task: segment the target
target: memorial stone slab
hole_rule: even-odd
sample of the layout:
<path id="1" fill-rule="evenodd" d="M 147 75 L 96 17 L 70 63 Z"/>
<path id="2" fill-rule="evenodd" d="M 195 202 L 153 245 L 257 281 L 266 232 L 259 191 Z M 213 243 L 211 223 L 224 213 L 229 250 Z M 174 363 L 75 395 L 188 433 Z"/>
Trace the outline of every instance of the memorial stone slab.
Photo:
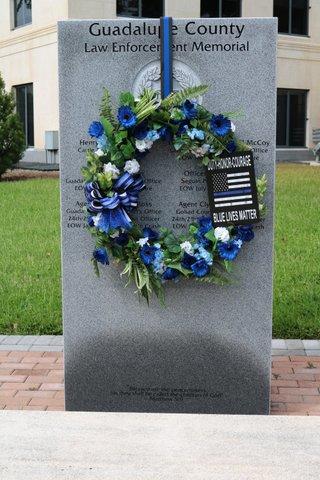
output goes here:
<path id="1" fill-rule="evenodd" d="M 275 73 L 277 26 L 275 19 L 193 19 L 173 21 L 174 89 L 202 83 L 209 85 L 209 92 L 200 100 L 213 113 L 241 111 L 244 115 L 236 120 L 238 136 L 253 147 L 256 175 L 266 174 L 268 180 L 267 219 L 255 227 L 256 239 L 242 249 L 233 273 L 233 284 L 226 286 L 207 285 L 193 281 L 183 281 L 166 285 L 166 305 L 162 308 L 155 297 L 150 306 L 138 299 L 132 286 L 124 288 L 125 280 L 114 265 L 104 268 L 100 279 L 96 277 L 90 263 L 93 241 L 85 228 L 84 197 L 80 169 L 85 163 L 85 149 L 95 147 L 95 143 L 86 133 L 90 122 L 97 119 L 103 88 L 107 85 L 115 105 L 120 91 L 131 90 L 137 95 L 145 86 L 160 90 L 160 53 L 159 20 L 92 20 L 59 22 L 60 134 L 63 275 L 63 303 L 65 355 L 66 406 L 67 410 L 106 411 L 264 414 L 269 413 L 269 385 L 271 341 L 273 228 L 273 189 L 275 150 L 275 105 L 276 77 Z M 190 222 L 209 213 L 205 170 L 193 160 L 178 161 L 170 144 L 157 142 L 141 165 L 147 186 L 135 217 L 141 225 L 170 227 L 177 232 L 184 231 Z"/>

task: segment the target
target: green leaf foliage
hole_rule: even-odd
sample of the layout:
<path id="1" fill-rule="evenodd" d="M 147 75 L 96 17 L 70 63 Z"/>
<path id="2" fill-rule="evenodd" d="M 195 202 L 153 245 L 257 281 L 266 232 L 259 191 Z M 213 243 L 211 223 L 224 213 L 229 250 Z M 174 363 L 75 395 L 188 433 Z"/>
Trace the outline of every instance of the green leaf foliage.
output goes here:
<path id="1" fill-rule="evenodd" d="M 119 97 L 119 101 L 120 105 L 123 105 L 133 107 L 134 105 L 135 100 L 133 94 L 130 92 L 121 92 Z"/>
<path id="2" fill-rule="evenodd" d="M 167 247 L 169 252 L 174 253 L 180 253 L 181 249 L 179 242 L 176 238 L 171 232 L 169 235 L 168 235 L 164 238 L 164 242 Z"/>
<path id="3" fill-rule="evenodd" d="M 105 133 L 108 138 L 112 138 L 114 131 L 114 127 L 108 118 L 104 117 L 101 117 L 101 122 L 104 128 Z"/>
<path id="4" fill-rule="evenodd" d="M 101 117 L 103 117 L 111 123 L 111 125 L 115 125 L 116 121 L 113 112 L 111 101 L 110 94 L 107 88 L 104 88 L 103 96 L 102 99 L 100 107 L 100 113 Z"/>
<path id="5" fill-rule="evenodd" d="M 210 229 L 205 235 L 206 238 L 213 242 L 217 239 L 215 239 L 214 230 L 212 229 Z"/>
<path id="6" fill-rule="evenodd" d="M 169 108 L 183 104 L 187 99 L 193 99 L 203 95 L 208 91 L 208 86 L 202 85 L 191 87 L 186 88 L 181 91 L 173 93 L 163 100 L 162 101 L 161 106 L 165 108 Z"/>
<path id="7" fill-rule="evenodd" d="M 95 273 L 98 276 L 96 277 L 100 277 L 100 273 L 97 260 L 93 258 L 92 261 L 93 266 Z"/>
<path id="8" fill-rule="evenodd" d="M 251 147 L 247 144 L 241 140 L 239 139 L 238 138 L 236 142 L 237 146 L 237 151 L 238 153 L 251 151 Z"/>
<path id="9" fill-rule="evenodd" d="M 128 134 L 127 130 L 121 130 L 117 132 L 114 137 L 116 145 L 119 145 L 126 137 L 127 139 Z"/>
<path id="10" fill-rule="evenodd" d="M 172 268 L 179 271 L 180 272 L 185 276 L 187 276 L 191 275 L 191 274 L 190 270 L 187 269 L 182 266 L 181 263 L 177 263 L 178 262 L 174 263 L 168 263 L 167 266 L 168 267 Z"/>
<path id="11" fill-rule="evenodd" d="M 260 215 L 263 219 L 265 217 L 266 213 L 266 206 L 264 202 L 264 197 L 266 193 L 267 189 L 267 179 L 265 174 L 260 177 L 256 179 L 257 190 L 258 194 L 259 209 Z"/>
<path id="12" fill-rule="evenodd" d="M 4 82 L 0 73 L 0 180 L 2 174 L 18 162 L 22 157 L 26 147 L 25 138 L 21 122 L 18 116 L 15 112 L 15 104 L 13 98 L 13 94 L 6 92 Z"/>
<path id="13" fill-rule="evenodd" d="M 130 159 L 132 158 L 134 153 L 135 153 L 135 149 L 131 142 L 129 141 L 120 146 L 121 151 L 125 159 Z"/>
<path id="14" fill-rule="evenodd" d="M 162 303 L 164 300 L 164 296 L 163 287 L 160 280 L 153 274 L 148 269 L 143 263 L 138 260 L 131 258 L 127 259 L 125 267 L 121 274 L 122 275 L 126 275 L 128 278 L 127 287 L 133 281 L 137 289 L 138 293 L 147 300 L 148 304 L 149 304 L 152 292 L 154 291 Z"/>
<path id="15" fill-rule="evenodd" d="M 197 281 L 201 281 L 199 282 L 204 283 L 219 285 L 222 286 L 228 284 L 230 284 L 230 279 L 224 275 L 216 269 L 212 269 L 209 275 L 205 275 L 207 276 L 201 278 L 197 278 Z"/>
<path id="16" fill-rule="evenodd" d="M 98 173 L 97 176 L 97 180 L 102 191 L 104 191 L 109 190 L 112 186 L 112 175 L 109 173 Z"/>

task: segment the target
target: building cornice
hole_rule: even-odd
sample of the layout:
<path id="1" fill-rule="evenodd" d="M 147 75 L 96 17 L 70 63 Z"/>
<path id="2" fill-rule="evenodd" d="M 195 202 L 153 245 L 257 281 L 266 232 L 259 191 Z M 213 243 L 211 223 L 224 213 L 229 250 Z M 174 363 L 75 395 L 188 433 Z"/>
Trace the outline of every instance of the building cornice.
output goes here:
<path id="1" fill-rule="evenodd" d="M 309 52 L 320 52 L 320 43 L 316 43 L 312 42 L 311 44 L 310 38 L 308 38 L 301 40 L 297 40 L 297 37 L 284 36 L 280 36 L 279 35 L 277 45 L 278 43 L 278 48 L 283 48 L 289 50 L 293 50 Z"/>
<path id="2" fill-rule="evenodd" d="M 296 38 L 279 36 L 277 46 L 278 46 L 277 53 L 277 57 L 287 59 L 303 61 L 311 61 L 320 62 L 320 43 L 311 43 L 310 38 L 302 39 L 300 40 Z"/>
<path id="3" fill-rule="evenodd" d="M 8 37 L 4 40 L 0 42 L 0 49 L 23 43 L 37 39 L 52 34 L 56 34 L 57 30 L 57 23 L 45 27 L 37 28 L 33 28 L 26 32 L 18 34 L 19 30 L 18 29 L 11 31 Z"/>

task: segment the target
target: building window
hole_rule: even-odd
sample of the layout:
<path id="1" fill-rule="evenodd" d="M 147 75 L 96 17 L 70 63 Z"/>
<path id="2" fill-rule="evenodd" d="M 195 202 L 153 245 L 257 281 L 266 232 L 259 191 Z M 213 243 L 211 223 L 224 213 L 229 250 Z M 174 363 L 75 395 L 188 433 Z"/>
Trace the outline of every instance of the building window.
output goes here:
<path id="1" fill-rule="evenodd" d="M 201 17 L 241 17 L 241 0 L 201 0 Z"/>
<path id="2" fill-rule="evenodd" d="M 32 0 L 13 0 L 14 6 L 14 26 L 15 28 L 20 27 L 24 25 L 30 24 L 32 21 Z"/>
<path id="3" fill-rule="evenodd" d="M 278 89 L 277 98 L 277 147 L 305 147 L 306 143 L 306 121 L 307 91 L 303 90 L 292 90 Z"/>
<path id="4" fill-rule="evenodd" d="M 278 17 L 278 29 L 279 33 L 297 35 L 308 35 L 308 27 L 309 5 L 309 0 L 274 0 L 274 17 Z"/>
<path id="5" fill-rule="evenodd" d="M 164 0 L 117 0 L 117 16 L 134 17 L 157 18 L 163 16 L 163 6 Z"/>
<path id="6" fill-rule="evenodd" d="M 27 148 L 34 146 L 34 123 L 33 100 L 33 84 L 26 84 L 24 85 L 15 86 L 14 88 L 16 100 L 16 109 L 19 116 L 23 125 L 26 141 Z"/>

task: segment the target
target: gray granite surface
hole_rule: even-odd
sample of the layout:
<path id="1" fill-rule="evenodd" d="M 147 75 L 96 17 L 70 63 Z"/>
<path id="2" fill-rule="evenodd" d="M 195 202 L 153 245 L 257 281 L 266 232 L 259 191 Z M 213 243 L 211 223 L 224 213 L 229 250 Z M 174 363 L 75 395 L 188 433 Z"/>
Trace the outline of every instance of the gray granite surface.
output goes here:
<path id="1" fill-rule="evenodd" d="M 1 434 L 0 441 L 0 477 L 8 480 L 168 480 L 319 480 L 320 417 L 305 417 L 190 415 L 111 413 L 47 412 L 16 412 L 0 411 Z"/>
<path id="2" fill-rule="evenodd" d="M 96 278 L 89 262 L 94 243 L 85 229 L 82 210 L 83 202 L 80 168 L 85 162 L 84 150 L 90 140 L 86 133 L 90 122 L 98 118 L 98 108 L 103 87 L 108 87 L 115 102 L 120 91 L 134 88 L 159 58 L 157 35 L 95 36 L 100 31 L 108 34 L 108 27 L 128 26 L 129 20 L 101 21 L 71 21 L 59 23 L 60 128 L 63 270 L 63 300 L 66 382 L 66 406 L 68 410 L 94 410 L 150 412 L 239 413 L 269 413 L 269 385 L 271 342 L 274 168 L 275 152 L 275 107 L 276 77 L 275 68 L 277 28 L 275 19 L 218 19 L 174 20 L 176 34 L 174 38 L 177 82 L 183 85 L 194 82 L 196 77 L 211 88 L 202 103 L 216 113 L 242 110 L 244 116 L 236 121 L 238 135 L 254 147 L 257 174 L 266 173 L 268 179 L 267 218 L 262 227 L 256 229 L 256 239 L 244 248 L 237 261 L 232 286 L 219 287 L 200 284 L 195 281 L 166 285 L 166 308 L 160 307 L 155 299 L 149 307 L 135 296 L 133 287 L 124 288 L 125 280 L 119 277 L 119 268 L 112 266 L 105 268 L 100 279 Z M 183 229 L 189 218 L 207 211 L 202 170 L 192 161 L 177 162 L 169 146 L 156 147 L 142 165 L 149 189 L 144 194 L 138 216 L 143 224 L 171 226 L 178 231 Z M 141 46 L 145 51 L 118 53 L 119 44 Z M 132 26 L 158 26 L 158 20 L 133 20 Z M 180 202 L 192 202 L 194 207 L 180 206 Z M 97 53 L 85 51 L 100 48 L 108 51 Z M 158 82 L 154 74 L 152 86 L 157 87 Z M 94 36 L 88 31 L 94 22 Z M 196 184 L 188 181 L 195 178 L 200 180 Z M 200 188 L 183 189 L 184 185 Z M 216 26 L 222 33 L 214 34 Z"/>

